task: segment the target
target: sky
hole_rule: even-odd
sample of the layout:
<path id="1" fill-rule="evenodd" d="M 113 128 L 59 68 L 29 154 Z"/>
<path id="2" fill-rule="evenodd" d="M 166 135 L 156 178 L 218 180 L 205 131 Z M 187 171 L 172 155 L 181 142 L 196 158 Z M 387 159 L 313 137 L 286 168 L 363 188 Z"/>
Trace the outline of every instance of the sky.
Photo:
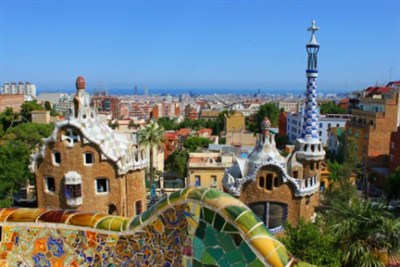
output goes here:
<path id="1" fill-rule="evenodd" d="M 7 81 L 29 81 L 36 84 L 38 90 L 60 90 L 74 87 L 75 80 L 78 75 L 84 75 L 87 87 L 128 88 L 138 87 L 178 89 L 190 89 L 203 88 L 207 91 L 214 89 L 261 89 L 264 93 L 270 89 L 287 91 L 304 89 L 306 82 L 305 72 L 307 56 L 305 46 L 310 39 L 310 33 L 307 29 L 315 19 L 320 30 L 315 34 L 321 47 L 318 56 L 319 79 L 318 84 L 320 92 L 344 92 L 358 90 L 377 84 L 383 84 L 391 80 L 400 80 L 400 0 L 374 0 L 370 1 L 334 0 L 309 1 L 305 0 L 239 0 L 195 0 L 180 1 L 164 0 L 134 1 L 130 0 L 0 0 L 0 83 Z"/>

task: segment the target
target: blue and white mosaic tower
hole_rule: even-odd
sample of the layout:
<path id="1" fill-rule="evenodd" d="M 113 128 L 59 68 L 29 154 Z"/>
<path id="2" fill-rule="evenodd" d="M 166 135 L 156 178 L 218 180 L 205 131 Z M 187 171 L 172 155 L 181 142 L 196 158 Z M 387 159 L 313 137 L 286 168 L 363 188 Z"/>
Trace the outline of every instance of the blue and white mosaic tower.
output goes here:
<path id="1" fill-rule="evenodd" d="M 308 29 L 311 33 L 311 38 L 309 42 L 306 46 L 308 57 L 306 74 L 307 78 L 307 87 L 305 105 L 305 110 L 303 120 L 303 127 L 300 139 L 297 140 L 296 145 L 296 149 L 299 153 L 298 155 L 301 159 L 315 161 L 324 159 L 325 153 L 323 149 L 321 141 L 319 140 L 318 127 L 318 118 L 317 91 L 316 93 L 318 73 L 317 64 L 317 55 L 320 47 L 315 36 L 315 32 L 320 29 L 316 25 L 316 21 L 312 21 L 312 25 Z"/>
<path id="2" fill-rule="evenodd" d="M 305 105 L 305 111 L 303 121 L 303 129 L 301 137 L 306 140 L 311 139 L 319 139 L 318 130 L 317 103 L 317 93 L 316 93 L 318 73 L 317 66 L 317 55 L 320 47 L 316 40 L 315 36 L 315 32 L 320 29 L 316 25 L 316 21 L 312 21 L 312 26 L 307 29 L 312 32 L 312 33 L 310 42 L 306 45 L 308 56 L 308 61 L 306 73 L 307 79 L 307 87 Z"/>

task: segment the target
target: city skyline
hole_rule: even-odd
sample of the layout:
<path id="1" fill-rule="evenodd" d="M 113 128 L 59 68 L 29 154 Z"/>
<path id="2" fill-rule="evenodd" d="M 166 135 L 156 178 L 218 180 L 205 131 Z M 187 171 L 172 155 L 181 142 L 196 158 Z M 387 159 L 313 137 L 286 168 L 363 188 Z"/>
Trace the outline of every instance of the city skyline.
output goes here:
<path id="1" fill-rule="evenodd" d="M 13 1 L 3 0 L 0 4 L 0 82 L 26 80 L 36 84 L 39 91 L 60 90 L 72 88 L 71 78 L 81 74 L 87 78 L 89 88 L 94 88 L 100 81 L 108 88 L 132 88 L 136 85 L 140 88 L 147 86 L 151 89 L 239 89 L 256 90 L 261 88 L 264 92 L 269 89 L 294 91 L 305 89 L 305 43 L 310 39 L 306 29 L 312 20 L 316 20 L 321 29 L 318 33 L 318 40 L 321 45 L 319 92 L 324 93 L 335 91 L 344 92 L 363 89 L 376 83 L 384 84 L 390 80 L 400 79 L 400 1 L 326 1 L 322 2 L 308 1 L 297 2 L 293 1 L 275 2 L 252 1 L 248 2 L 234 1 L 151 1 L 147 2 L 139 1 Z M 311 16 L 309 10 L 316 10 Z"/>

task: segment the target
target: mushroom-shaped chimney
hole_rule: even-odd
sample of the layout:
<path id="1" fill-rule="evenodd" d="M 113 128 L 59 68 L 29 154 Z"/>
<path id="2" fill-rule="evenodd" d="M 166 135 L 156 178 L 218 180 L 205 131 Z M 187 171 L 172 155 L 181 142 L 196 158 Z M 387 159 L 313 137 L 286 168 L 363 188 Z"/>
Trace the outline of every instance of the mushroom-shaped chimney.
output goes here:
<path id="1" fill-rule="evenodd" d="M 261 123 L 261 127 L 262 133 L 264 136 L 268 136 L 269 134 L 269 130 L 271 126 L 271 123 L 268 117 L 265 117 Z"/>
<path id="2" fill-rule="evenodd" d="M 78 90 L 85 89 L 86 85 L 85 87 L 85 79 L 81 76 L 79 76 L 76 80 L 76 89 Z"/>

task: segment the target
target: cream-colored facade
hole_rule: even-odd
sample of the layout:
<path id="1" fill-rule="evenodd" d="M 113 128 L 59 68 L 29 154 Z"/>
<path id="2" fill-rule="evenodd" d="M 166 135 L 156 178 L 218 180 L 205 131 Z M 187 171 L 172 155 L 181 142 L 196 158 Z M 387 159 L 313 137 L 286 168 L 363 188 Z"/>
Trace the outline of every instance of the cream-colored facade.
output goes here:
<path id="1" fill-rule="evenodd" d="M 223 155 L 219 153 L 205 152 L 201 153 L 189 153 L 188 168 L 188 186 L 198 186 L 218 189 L 222 191 L 222 181 L 224 174 L 225 169 L 233 165 L 233 155 Z"/>

